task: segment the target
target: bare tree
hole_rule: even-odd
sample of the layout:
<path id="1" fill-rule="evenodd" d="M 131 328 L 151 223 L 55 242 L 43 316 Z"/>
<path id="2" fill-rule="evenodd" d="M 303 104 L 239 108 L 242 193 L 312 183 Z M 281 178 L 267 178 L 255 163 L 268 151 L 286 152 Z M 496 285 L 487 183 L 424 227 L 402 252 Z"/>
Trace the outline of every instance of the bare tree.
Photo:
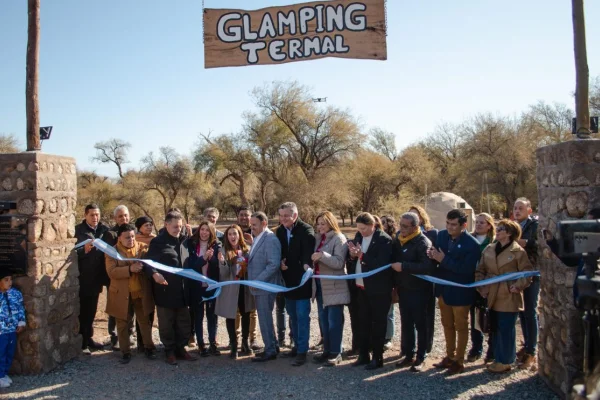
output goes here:
<path id="1" fill-rule="evenodd" d="M 40 25 L 40 0 L 28 0 L 28 39 L 26 57 L 26 107 L 27 129 L 27 151 L 37 151 L 41 150 L 41 143 L 39 131 L 40 122 L 38 93 L 39 63 Z"/>
<path id="2" fill-rule="evenodd" d="M 446 190 L 452 191 L 457 186 L 459 179 L 459 173 L 457 173 L 457 169 L 462 161 L 469 156 L 464 145 L 465 137 L 463 126 L 446 123 L 437 127 L 433 133 L 429 135 L 426 139 L 420 142 L 420 145 L 426 153 L 429 159 L 435 164 L 446 183 Z"/>
<path id="3" fill-rule="evenodd" d="M 238 188 L 241 204 L 248 207 L 249 203 L 246 192 L 247 182 L 251 170 L 249 166 L 252 156 L 243 146 L 243 140 L 238 137 L 225 135 L 219 136 L 213 139 L 208 135 L 199 135 L 203 142 L 194 153 L 194 167 L 196 171 L 204 170 L 208 176 L 216 177 L 219 171 L 225 171 L 225 176 L 220 179 L 219 185 L 223 185 L 228 180 L 232 181 Z"/>
<path id="4" fill-rule="evenodd" d="M 162 200 L 164 215 L 173 206 L 179 195 L 192 185 L 194 172 L 191 161 L 180 155 L 172 147 L 159 147 L 158 157 L 151 153 L 142 159 L 143 168 L 142 170 L 146 179 L 146 185 L 144 189 L 157 192 Z"/>
<path id="5" fill-rule="evenodd" d="M 541 146 L 559 143 L 570 139 L 571 135 L 571 122 L 573 111 L 563 104 L 557 103 L 550 105 L 542 101 L 536 104 L 531 106 L 528 112 L 523 115 L 523 120 L 526 126 L 537 131 L 538 143 Z"/>
<path id="6" fill-rule="evenodd" d="M 0 135 L 0 153 L 16 153 L 20 151 L 19 148 L 19 142 L 15 135 Z"/>
<path id="7" fill-rule="evenodd" d="M 392 132 L 385 131 L 379 128 L 375 128 L 370 131 L 369 137 L 370 135 L 369 145 L 377 152 L 388 158 L 391 161 L 395 161 L 399 155 L 395 142 L 395 134 Z"/>
<path id="8" fill-rule="evenodd" d="M 103 142 L 99 142 L 94 145 L 96 152 L 96 156 L 91 158 L 91 161 L 102 163 L 112 163 L 117 166 L 119 176 L 122 180 L 124 178 L 123 169 L 123 165 L 129 162 L 127 158 L 127 151 L 131 148 L 131 144 L 120 139 L 113 138 Z"/>
<path id="9" fill-rule="evenodd" d="M 255 102 L 265 117 L 274 116 L 285 129 L 288 139 L 284 145 L 285 150 L 289 157 L 301 170 L 307 180 L 311 179 L 317 170 L 337 164 L 343 157 L 357 149 L 357 143 L 361 143 L 363 138 L 356 122 L 348 112 L 334 107 L 323 109 L 317 108 L 312 100 L 313 97 L 307 87 L 303 86 L 296 82 L 275 82 L 270 86 L 256 88 L 253 92 Z"/>

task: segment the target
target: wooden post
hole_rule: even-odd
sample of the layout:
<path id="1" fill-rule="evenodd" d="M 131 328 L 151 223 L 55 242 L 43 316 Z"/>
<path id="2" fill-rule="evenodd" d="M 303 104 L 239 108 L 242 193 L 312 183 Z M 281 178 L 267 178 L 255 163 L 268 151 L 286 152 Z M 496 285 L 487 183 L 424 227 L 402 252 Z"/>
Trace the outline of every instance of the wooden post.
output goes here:
<path id="1" fill-rule="evenodd" d="M 574 41 L 574 48 L 576 72 L 576 90 L 575 94 L 576 100 L 576 131 L 578 139 L 586 139 L 590 137 L 589 92 L 589 73 L 587 57 L 584 8 L 584 4 L 583 0 L 572 0 L 572 10 Z"/>
<path id="2" fill-rule="evenodd" d="M 28 39 L 26 59 L 26 108 L 27 130 L 27 151 L 36 151 L 41 150 L 41 144 L 39 130 L 40 125 L 39 112 L 38 85 L 40 22 L 40 0 L 28 0 Z"/>

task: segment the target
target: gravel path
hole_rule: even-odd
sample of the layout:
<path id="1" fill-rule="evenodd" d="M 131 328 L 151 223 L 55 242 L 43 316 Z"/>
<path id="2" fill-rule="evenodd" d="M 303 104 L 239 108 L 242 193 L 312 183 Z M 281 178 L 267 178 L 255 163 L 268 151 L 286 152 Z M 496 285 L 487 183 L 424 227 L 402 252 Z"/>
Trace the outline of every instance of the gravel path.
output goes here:
<path id="1" fill-rule="evenodd" d="M 251 363 L 248 356 L 234 361 L 229 359 L 227 350 L 219 357 L 207 357 L 194 362 L 182 362 L 175 368 L 164 363 L 164 353 L 160 352 L 158 361 L 150 361 L 136 354 L 131 363 L 125 366 L 118 364 L 119 353 L 108 351 L 95 352 L 90 356 L 81 356 L 58 370 L 42 376 L 16 376 L 10 389 L 0 389 L 0 398 L 7 399 L 160 399 L 164 398 L 181 399 L 288 399 L 292 398 L 313 399 L 394 399 L 407 396 L 411 399 L 479 399 L 484 398 L 505 399 L 559 399 L 533 371 L 514 370 L 507 374 L 499 376 L 492 375 L 485 370 L 482 361 L 467 365 L 465 373 L 451 378 L 431 366 L 444 356 L 443 335 L 438 313 L 434 350 L 426 361 L 426 368 L 419 374 L 393 368 L 399 353 L 398 328 L 393 349 L 386 352 L 385 367 L 374 372 L 351 366 L 353 357 L 335 368 L 322 367 L 310 362 L 301 367 L 291 367 L 289 359 L 282 358 L 262 364 Z M 319 333 L 315 304 L 311 316 L 311 344 L 317 344 Z M 228 343 L 224 319 L 219 318 L 218 341 L 222 346 Z M 101 340 L 102 328 L 106 334 L 106 316 L 100 313 L 96 325 Z M 343 345 L 349 349 L 350 339 L 349 318 L 347 314 Z M 155 328 L 153 333 L 158 344 L 158 333 Z"/>

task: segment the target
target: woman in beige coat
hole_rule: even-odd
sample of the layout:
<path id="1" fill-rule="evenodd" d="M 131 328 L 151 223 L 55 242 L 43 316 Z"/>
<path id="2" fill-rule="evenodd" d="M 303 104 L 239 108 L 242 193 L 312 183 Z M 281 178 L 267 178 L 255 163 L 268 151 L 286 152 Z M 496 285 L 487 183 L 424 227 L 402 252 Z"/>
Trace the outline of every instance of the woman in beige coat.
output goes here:
<path id="1" fill-rule="evenodd" d="M 250 323 L 250 312 L 256 309 L 254 297 L 248 288 L 242 285 L 229 285 L 222 288 L 221 294 L 217 297 L 215 311 L 216 315 L 226 318 L 226 324 L 231 346 L 230 358 L 237 359 L 237 335 L 235 327 L 235 320 L 238 309 L 241 315 L 242 340 L 241 349 L 241 355 L 249 355 L 253 353 L 248 342 Z M 224 245 L 220 250 L 218 256 L 220 272 L 219 281 L 248 280 L 247 266 L 250 247 L 245 242 L 241 228 L 237 225 L 231 225 L 225 231 L 223 237 Z"/>
<path id="2" fill-rule="evenodd" d="M 133 317 L 129 312 L 131 305 L 135 313 L 136 319 L 139 325 L 145 349 L 146 356 L 150 359 L 156 359 L 154 352 L 155 348 L 152 339 L 151 331 L 152 327 L 148 316 L 154 311 L 155 305 L 153 299 L 151 283 L 142 271 L 144 267 L 140 262 L 120 261 L 105 255 L 105 265 L 107 273 L 110 278 L 110 283 L 106 308 L 106 313 L 116 318 L 117 331 L 120 348 L 123 355 L 121 363 L 127 364 L 131 358 L 129 336 L 129 330 Z M 135 227 L 129 223 L 119 226 L 116 248 L 119 254 L 125 258 L 143 258 L 149 249 L 146 245 L 135 240 Z"/>
<path id="3" fill-rule="evenodd" d="M 509 371 L 516 358 L 516 332 L 515 325 L 518 313 L 524 309 L 523 290 L 530 284 L 531 278 L 522 278 L 515 281 L 506 281 L 490 285 L 479 287 L 478 290 L 482 297 L 486 298 L 495 327 L 493 338 L 495 362 L 487 367 L 490 372 L 500 373 Z M 482 280 L 509 273 L 529 271 L 533 269 L 526 252 L 518 243 L 521 233 L 521 226 L 516 222 L 505 219 L 499 222 L 496 231 L 496 242 L 487 246 L 483 252 L 475 276 L 476 281 Z"/>
<path id="4" fill-rule="evenodd" d="M 350 303 L 350 294 L 346 280 L 314 279 L 316 286 L 316 295 L 319 319 L 323 336 L 323 352 L 315 358 L 315 362 L 320 363 L 326 362 L 330 366 L 338 365 L 341 360 L 343 327 L 344 323 L 344 305 Z M 315 253 L 311 256 L 314 264 L 315 275 L 346 275 L 345 263 L 347 251 L 346 237 L 340 232 L 336 217 L 330 212 L 326 211 L 319 214 L 316 219 L 316 236 Z"/>

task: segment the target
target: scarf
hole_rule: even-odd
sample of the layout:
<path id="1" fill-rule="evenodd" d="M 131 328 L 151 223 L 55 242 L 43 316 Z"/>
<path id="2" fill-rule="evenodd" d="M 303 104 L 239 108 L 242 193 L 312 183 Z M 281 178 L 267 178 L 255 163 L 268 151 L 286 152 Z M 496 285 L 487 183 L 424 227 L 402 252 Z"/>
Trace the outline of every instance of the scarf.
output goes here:
<path id="1" fill-rule="evenodd" d="M 404 237 L 400 235 L 398 236 L 398 240 L 399 240 L 402 246 L 403 246 L 408 242 L 419 235 L 421 232 L 419 229 L 412 234 L 408 236 Z"/>
<path id="2" fill-rule="evenodd" d="M 142 285 L 141 280 L 140 273 L 130 273 L 129 283 L 128 284 L 132 299 L 142 298 Z M 127 248 L 118 243 L 117 246 L 117 251 L 123 256 L 127 258 L 137 258 L 139 247 L 137 243 L 131 248 Z M 128 269 L 132 263 L 127 263 L 127 267 Z"/>
<path id="3" fill-rule="evenodd" d="M 495 247 L 495 251 L 496 257 L 497 257 L 506 249 L 510 246 L 511 246 L 513 242 L 512 239 L 509 243 L 504 246 L 502 246 L 500 242 L 497 242 Z"/>
<path id="4" fill-rule="evenodd" d="M 321 240 L 315 252 L 319 252 L 325 243 L 327 235 L 326 234 L 322 234 L 321 236 Z M 318 262 L 314 262 L 314 268 L 315 266 L 314 273 L 315 275 L 319 275 L 320 271 L 319 264 Z"/>

